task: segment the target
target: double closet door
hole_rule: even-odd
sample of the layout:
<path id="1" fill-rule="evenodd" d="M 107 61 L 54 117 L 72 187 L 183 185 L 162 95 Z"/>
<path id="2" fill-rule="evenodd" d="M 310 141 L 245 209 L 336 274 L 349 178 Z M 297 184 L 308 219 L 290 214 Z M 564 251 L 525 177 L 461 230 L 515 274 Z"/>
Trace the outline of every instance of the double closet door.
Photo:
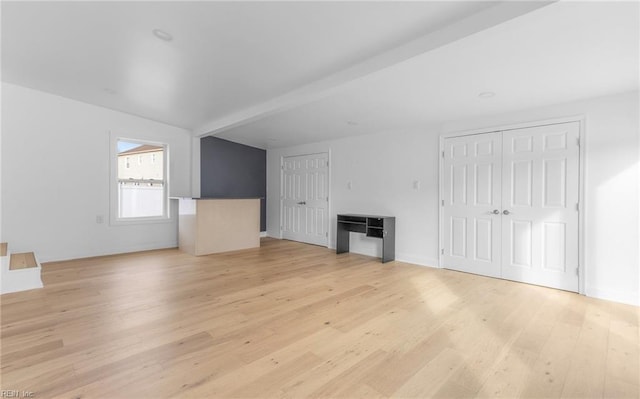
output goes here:
<path id="1" fill-rule="evenodd" d="M 449 138 L 444 140 L 443 196 L 443 267 L 451 269 L 578 292 L 579 229 L 579 122 L 566 123 Z"/>

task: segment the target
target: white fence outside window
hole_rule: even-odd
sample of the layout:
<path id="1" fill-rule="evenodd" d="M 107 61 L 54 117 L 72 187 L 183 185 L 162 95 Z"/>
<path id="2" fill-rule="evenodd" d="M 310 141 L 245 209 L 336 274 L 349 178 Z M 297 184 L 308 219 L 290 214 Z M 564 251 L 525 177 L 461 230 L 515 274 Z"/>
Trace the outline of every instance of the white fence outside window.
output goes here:
<path id="1" fill-rule="evenodd" d="M 134 182 L 128 181 L 124 182 L 120 181 L 118 184 L 118 193 L 120 218 L 135 217 L 155 217 L 164 215 L 164 187 L 162 183 L 150 183 L 146 181 Z"/>

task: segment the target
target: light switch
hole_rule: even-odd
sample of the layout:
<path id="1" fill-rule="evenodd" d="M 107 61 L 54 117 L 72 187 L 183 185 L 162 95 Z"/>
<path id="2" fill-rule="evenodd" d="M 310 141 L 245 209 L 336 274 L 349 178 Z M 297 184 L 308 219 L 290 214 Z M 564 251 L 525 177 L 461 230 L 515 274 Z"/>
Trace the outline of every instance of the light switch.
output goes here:
<path id="1" fill-rule="evenodd" d="M 419 190 L 420 188 L 421 182 L 418 180 L 414 180 L 413 183 L 413 189 L 415 190 Z"/>

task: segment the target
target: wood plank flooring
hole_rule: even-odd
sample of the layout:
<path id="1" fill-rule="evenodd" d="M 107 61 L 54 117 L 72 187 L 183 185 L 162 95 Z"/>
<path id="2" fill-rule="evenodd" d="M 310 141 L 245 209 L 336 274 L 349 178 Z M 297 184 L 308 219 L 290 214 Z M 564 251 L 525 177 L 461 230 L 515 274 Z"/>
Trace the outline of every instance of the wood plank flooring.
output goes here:
<path id="1" fill-rule="evenodd" d="M 336 255 L 329 249 L 287 241 L 264 239 L 261 248 L 195 258 L 174 249 L 43 264 L 44 289 L 1 295 L 1 390 L 33 391 L 35 398 L 232 398 L 539 397 L 581 397 L 639 398 L 640 392 L 639 309 L 556 290 L 397 262 L 383 264 L 377 259 L 355 254 Z"/>
<path id="2" fill-rule="evenodd" d="M 9 270 L 16 270 L 29 268 L 33 268 L 38 266 L 35 258 L 35 255 L 32 251 L 27 253 L 21 253 L 11 254 L 10 259 L 10 263 Z"/>

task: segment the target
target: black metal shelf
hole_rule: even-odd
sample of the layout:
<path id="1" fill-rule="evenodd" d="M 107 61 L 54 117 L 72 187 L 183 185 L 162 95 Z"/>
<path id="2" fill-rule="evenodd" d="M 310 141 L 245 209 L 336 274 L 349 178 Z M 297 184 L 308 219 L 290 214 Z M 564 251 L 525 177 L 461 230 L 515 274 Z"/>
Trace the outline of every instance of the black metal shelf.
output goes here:
<path id="1" fill-rule="evenodd" d="M 371 215 L 349 214 L 339 214 L 337 217 L 337 237 L 336 254 L 349 252 L 350 232 L 364 233 L 368 237 L 370 237 L 382 239 L 383 250 L 382 251 L 382 263 L 395 260 L 395 217 Z"/>

